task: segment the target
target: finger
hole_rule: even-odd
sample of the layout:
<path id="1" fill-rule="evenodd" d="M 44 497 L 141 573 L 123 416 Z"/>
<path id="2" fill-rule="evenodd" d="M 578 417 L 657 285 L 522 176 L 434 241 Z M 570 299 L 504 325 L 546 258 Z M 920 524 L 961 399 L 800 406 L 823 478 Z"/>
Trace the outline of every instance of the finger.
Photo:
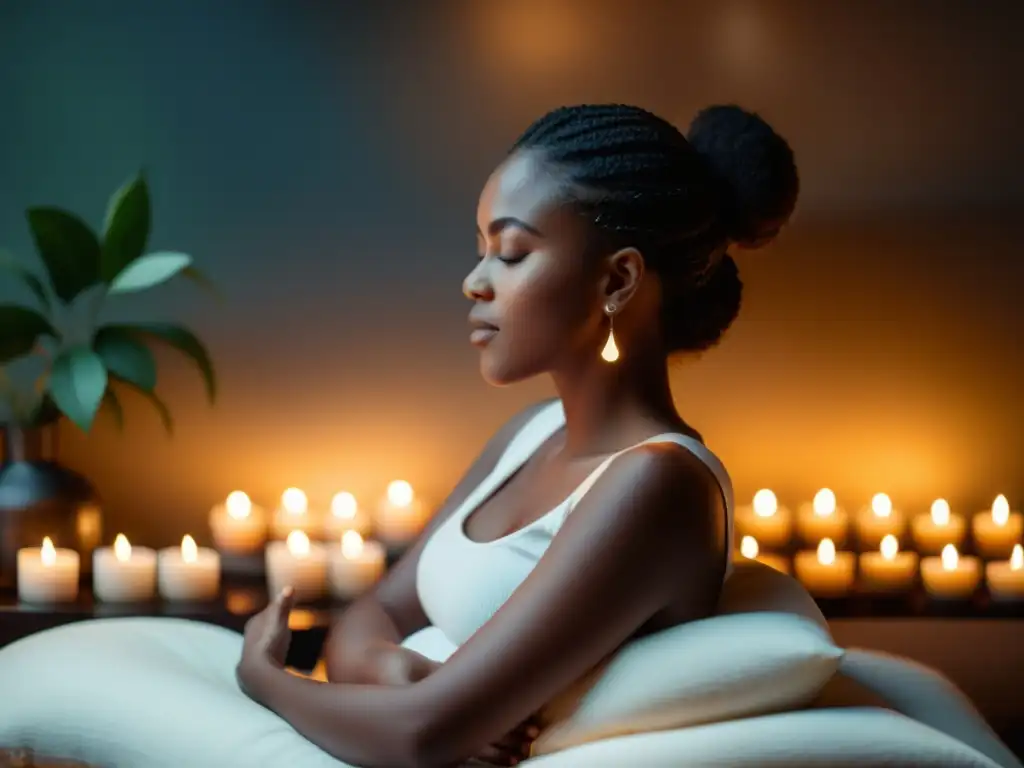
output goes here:
<path id="1" fill-rule="evenodd" d="M 290 612 L 294 603 L 294 589 L 290 586 L 286 586 L 279 594 L 277 600 L 277 615 L 279 620 L 286 624 Z"/>
<path id="2" fill-rule="evenodd" d="M 521 758 L 493 745 L 484 748 L 475 758 L 479 761 L 490 765 L 501 766 L 513 766 L 518 764 L 521 760 Z"/>

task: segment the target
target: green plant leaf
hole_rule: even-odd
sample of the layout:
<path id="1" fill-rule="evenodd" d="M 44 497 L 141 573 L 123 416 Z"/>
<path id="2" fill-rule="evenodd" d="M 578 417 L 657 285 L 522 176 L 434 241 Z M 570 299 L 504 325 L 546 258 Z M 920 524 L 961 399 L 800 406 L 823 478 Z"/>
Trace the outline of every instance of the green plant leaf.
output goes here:
<path id="1" fill-rule="evenodd" d="M 27 210 L 26 215 L 36 245 L 47 272 L 53 292 L 65 303 L 69 303 L 84 290 L 100 280 L 100 245 L 95 235 L 87 225 L 74 215 L 61 209 L 49 207 L 35 207 Z"/>
<path id="2" fill-rule="evenodd" d="M 43 309 L 47 311 L 51 309 L 49 298 L 42 280 L 30 270 L 19 263 L 13 255 L 5 251 L 0 251 L 0 269 L 13 275 L 27 287 L 39 301 Z"/>
<path id="3" fill-rule="evenodd" d="M 101 252 L 100 272 L 102 280 L 109 283 L 129 265 L 142 255 L 149 235 L 151 221 L 150 200 L 147 183 L 141 173 L 120 188 L 112 197 L 109 203 L 104 225 L 104 234 Z"/>
<path id="4" fill-rule="evenodd" d="M 103 396 L 101 407 L 105 406 L 113 418 L 116 426 L 119 432 L 124 431 L 124 410 L 116 393 L 109 384 Z"/>
<path id="5" fill-rule="evenodd" d="M 215 301 L 224 302 L 224 295 L 212 280 L 197 268 L 193 266 L 187 266 L 180 272 L 181 276 L 189 280 L 212 297 Z"/>
<path id="6" fill-rule="evenodd" d="M 174 430 L 174 420 L 168 407 L 156 393 L 150 390 L 145 390 L 138 387 L 129 381 L 118 378 L 116 380 L 126 385 L 131 389 L 137 392 L 152 404 L 157 411 L 165 430 L 169 436 L 173 436 Z"/>
<path id="7" fill-rule="evenodd" d="M 105 326 L 98 331 L 93 341 L 93 349 L 101 358 L 109 374 L 128 381 L 145 390 L 150 391 L 157 385 L 157 369 L 155 359 L 149 347 L 139 339 L 137 335 L 128 332 L 117 326 Z"/>
<path id="8" fill-rule="evenodd" d="M 89 431 L 108 385 L 108 376 L 102 360 L 93 350 L 86 347 L 81 346 L 70 348 L 60 353 L 54 360 L 49 381 L 49 391 L 59 409 L 73 422 L 85 432 Z"/>
<path id="9" fill-rule="evenodd" d="M 40 335 L 56 333 L 48 320 L 35 310 L 15 305 L 0 305 L 0 364 L 31 352 Z"/>
<path id="10" fill-rule="evenodd" d="M 217 385 L 214 368 L 209 354 L 202 342 L 189 330 L 181 326 L 162 323 L 138 323 L 125 325 L 108 325 L 103 328 L 117 328 L 145 339 L 155 339 L 173 347 L 187 356 L 197 365 L 203 377 L 208 398 L 212 404 L 216 399 Z"/>
<path id="11" fill-rule="evenodd" d="M 109 290 L 111 294 L 141 291 L 163 283 L 179 273 L 191 264 L 191 257 L 187 254 L 172 252 L 155 252 L 140 257 L 127 266 L 111 281 Z"/>

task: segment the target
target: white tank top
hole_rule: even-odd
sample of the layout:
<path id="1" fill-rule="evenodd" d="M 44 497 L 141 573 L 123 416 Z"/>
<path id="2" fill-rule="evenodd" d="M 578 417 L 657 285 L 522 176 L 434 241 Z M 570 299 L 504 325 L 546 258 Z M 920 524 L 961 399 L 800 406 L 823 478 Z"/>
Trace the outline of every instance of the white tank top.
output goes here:
<path id="1" fill-rule="evenodd" d="M 699 441 L 687 435 L 672 433 L 657 435 L 608 457 L 558 506 L 525 527 L 493 541 L 475 542 L 464 533 L 464 523 L 471 513 L 529 459 L 547 439 L 566 422 L 561 402 L 556 400 L 533 416 L 510 442 L 494 469 L 454 512 L 430 537 L 420 555 L 417 571 L 417 591 L 423 608 L 433 627 L 440 629 L 452 644 L 461 645 L 486 623 L 529 575 L 574 507 L 615 458 L 633 448 L 650 443 L 673 442 L 691 451 L 711 470 L 722 490 L 727 519 L 726 539 L 727 575 L 732 571 L 733 493 L 730 479 L 722 463 Z"/>

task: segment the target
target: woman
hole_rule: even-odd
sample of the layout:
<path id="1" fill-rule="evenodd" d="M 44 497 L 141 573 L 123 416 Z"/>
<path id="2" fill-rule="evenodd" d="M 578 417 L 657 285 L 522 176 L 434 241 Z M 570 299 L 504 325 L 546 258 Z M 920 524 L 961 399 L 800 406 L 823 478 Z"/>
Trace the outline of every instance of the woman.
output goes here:
<path id="1" fill-rule="evenodd" d="M 238 677 L 246 692 L 326 751 L 357 766 L 447 766 L 472 757 L 512 765 L 527 752 L 534 712 L 624 643 L 640 635 L 706 616 L 713 611 L 731 559 L 731 488 L 725 471 L 674 407 L 668 377 L 668 354 L 703 351 L 715 345 L 738 313 L 742 286 L 728 246 L 759 247 L 774 239 L 796 205 L 798 180 L 791 149 L 763 120 L 734 106 L 706 108 L 686 133 L 643 109 L 620 105 L 586 105 L 557 109 L 530 126 L 485 184 L 477 210 L 478 261 L 462 286 L 472 305 L 469 323 L 485 380 L 499 386 L 550 373 L 559 397 L 516 415 L 493 437 L 417 543 L 374 591 L 350 607 L 333 626 L 325 651 L 329 685 L 299 678 L 283 670 L 289 591 L 248 623 Z M 442 665 L 399 646 L 403 638 L 433 623 L 459 647 Z"/>

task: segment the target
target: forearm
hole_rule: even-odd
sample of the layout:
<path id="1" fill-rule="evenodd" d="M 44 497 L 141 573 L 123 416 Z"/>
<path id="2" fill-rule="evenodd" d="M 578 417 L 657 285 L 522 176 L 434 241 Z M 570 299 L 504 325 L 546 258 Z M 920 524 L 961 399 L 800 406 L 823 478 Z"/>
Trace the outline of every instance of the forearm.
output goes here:
<path id="1" fill-rule="evenodd" d="M 339 760 L 366 768 L 395 768 L 420 765 L 418 736 L 420 727 L 414 687 L 389 687 L 370 685 L 323 683 L 295 676 L 267 661 L 249 663 L 239 674 L 244 686 L 254 699 L 281 717 L 306 738 Z"/>
<path id="2" fill-rule="evenodd" d="M 399 645 L 403 639 L 399 631 L 385 610 L 371 596 L 358 601 L 345 610 L 332 626 L 324 646 L 324 660 L 328 678 L 331 682 L 346 683 L 375 684 L 380 682 L 377 676 L 376 651 L 386 645 Z"/>

